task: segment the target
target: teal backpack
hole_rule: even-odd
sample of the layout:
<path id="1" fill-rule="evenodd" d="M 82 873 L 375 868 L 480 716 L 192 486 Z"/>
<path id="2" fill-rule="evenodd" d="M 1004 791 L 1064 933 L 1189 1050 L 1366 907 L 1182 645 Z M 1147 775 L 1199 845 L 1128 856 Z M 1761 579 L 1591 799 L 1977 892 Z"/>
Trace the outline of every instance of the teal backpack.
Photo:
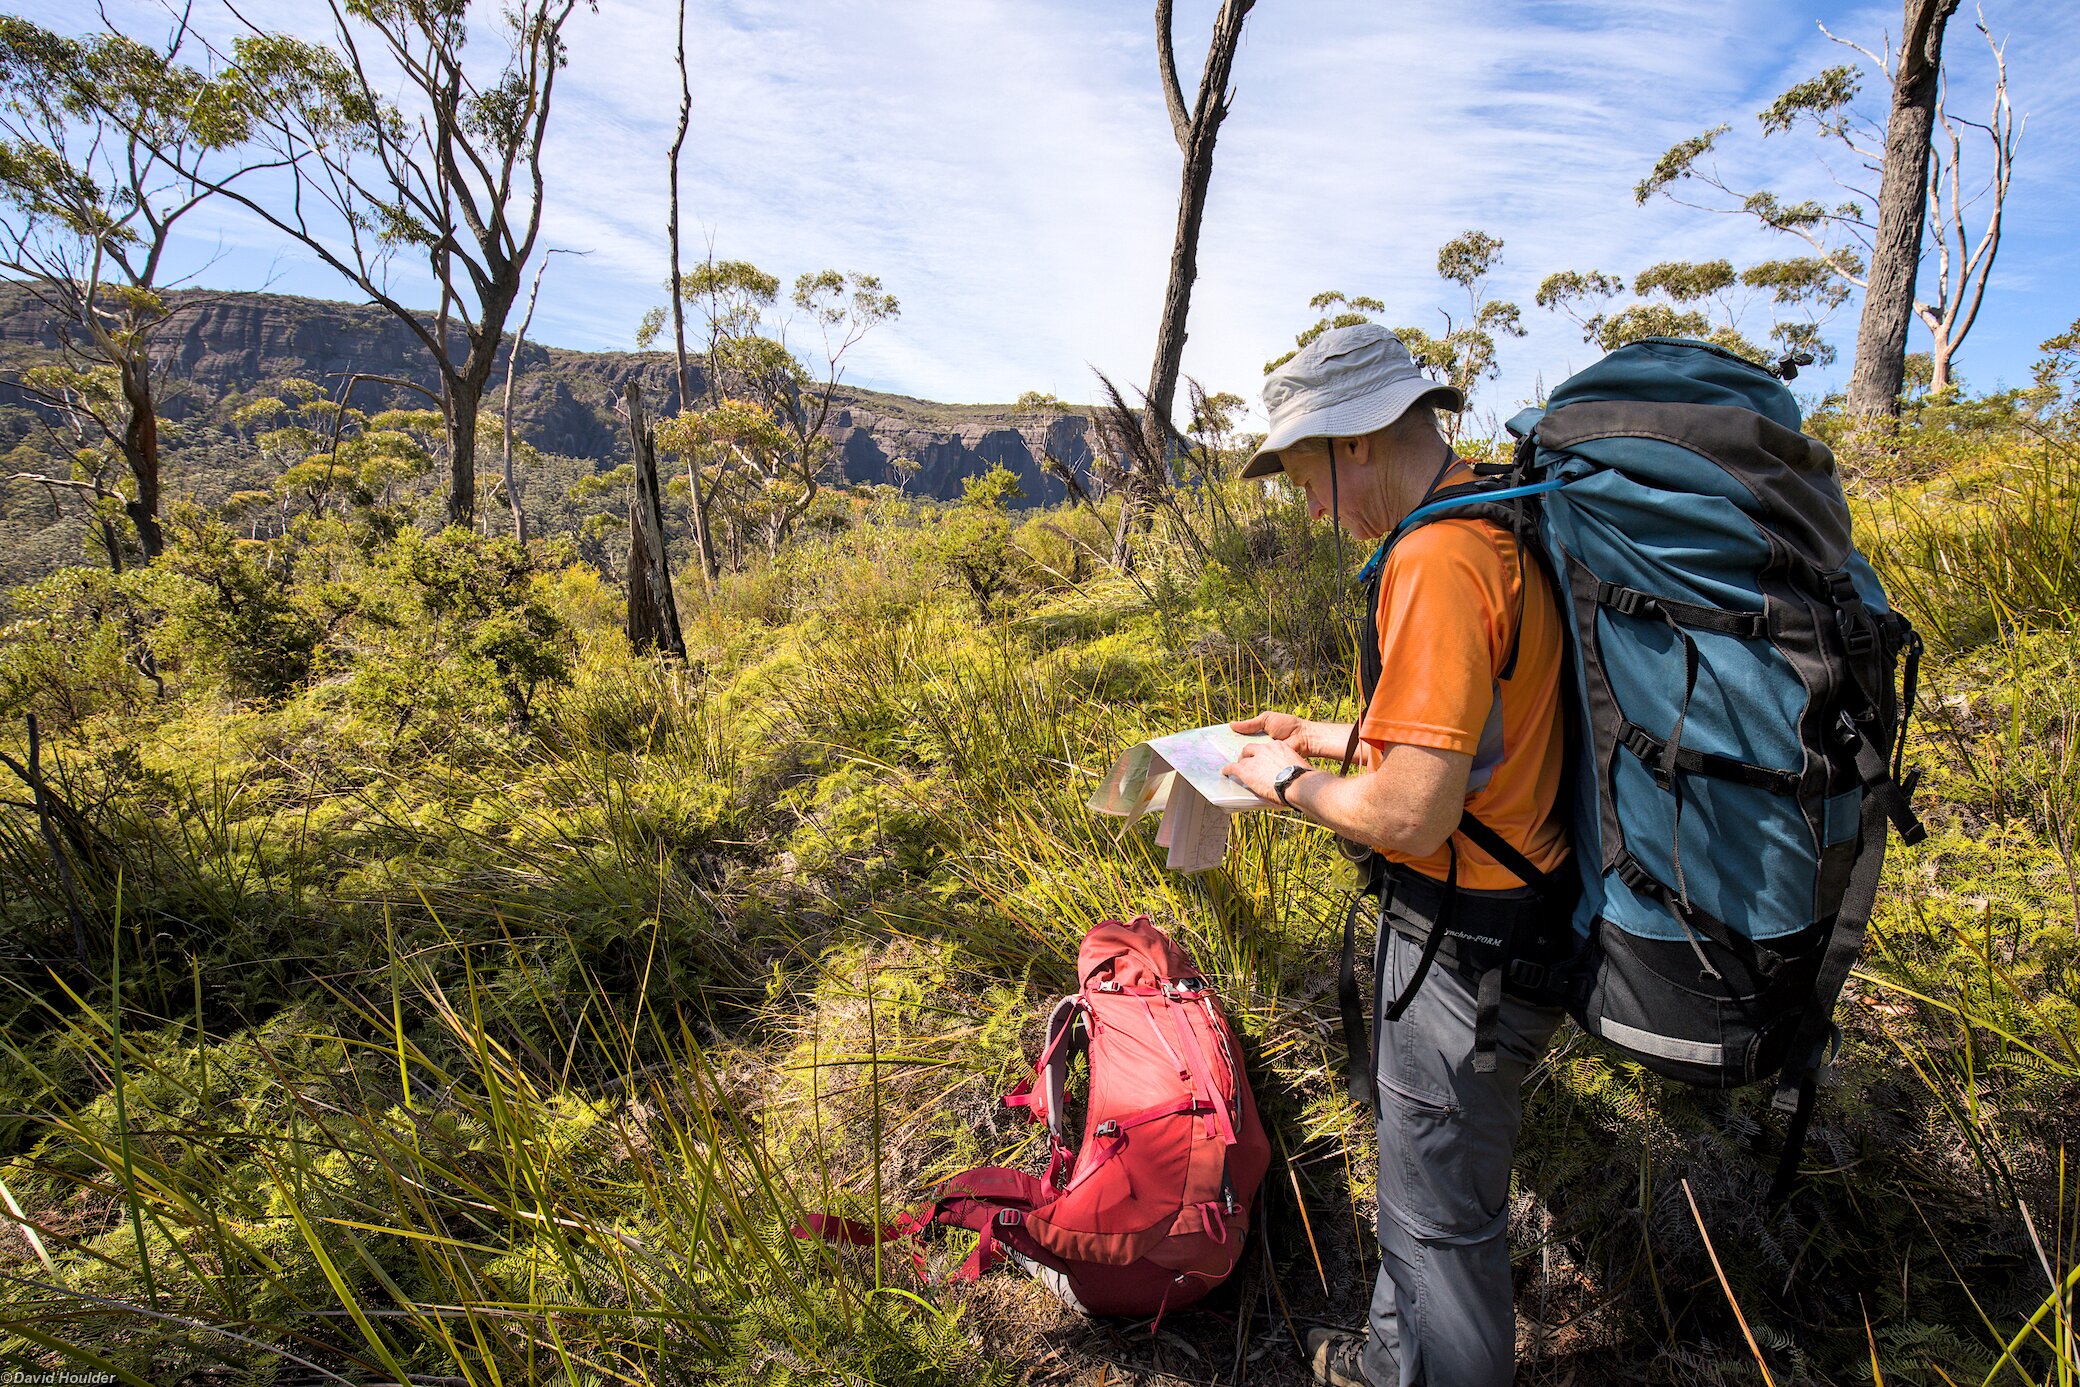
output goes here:
<path id="1" fill-rule="evenodd" d="M 1818 1078 L 1835 1048 L 1834 1010 L 1873 911 L 1890 823 L 1908 843 L 1922 837 L 1901 762 L 1922 644 L 1852 543 L 1849 511 L 1827 447 L 1802 433 L 1798 405 L 1775 373 L 1703 342 L 1651 338 L 1619 349 L 1556 388 L 1544 409 L 1523 411 L 1507 425 L 1518 441 L 1514 463 L 1416 508 L 1388 542 L 1427 522 L 1471 513 L 1511 525 L 1547 563 L 1570 635 L 1572 851 L 1579 882 L 1572 957 L 1538 979 L 1544 995 L 1560 997 L 1583 1028 L 1651 1070 L 1694 1085 L 1724 1088 L 1774 1080 L 1776 1106 L 1790 1118 L 1773 1197 L 1781 1199 L 1794 1180 Z M 1367 612 L 1377 604 L 1375 558 Z"/>

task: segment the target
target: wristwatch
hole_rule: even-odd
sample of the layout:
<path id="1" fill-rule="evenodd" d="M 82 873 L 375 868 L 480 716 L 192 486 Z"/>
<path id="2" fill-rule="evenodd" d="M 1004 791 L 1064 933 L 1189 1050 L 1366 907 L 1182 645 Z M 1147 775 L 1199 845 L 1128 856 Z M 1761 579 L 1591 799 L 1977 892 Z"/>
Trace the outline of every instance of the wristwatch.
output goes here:
<path id="1" fill-rule="evenodd" d="M 1279 802 L 1287 808 L 1296 808 L 1288 798 L 1289 787 L 1302 776 L 1308 773 L 1315 768 L 1305 765 L 1291 765 L 1281 769 L 1273 778 L 1272 785 Z"/>

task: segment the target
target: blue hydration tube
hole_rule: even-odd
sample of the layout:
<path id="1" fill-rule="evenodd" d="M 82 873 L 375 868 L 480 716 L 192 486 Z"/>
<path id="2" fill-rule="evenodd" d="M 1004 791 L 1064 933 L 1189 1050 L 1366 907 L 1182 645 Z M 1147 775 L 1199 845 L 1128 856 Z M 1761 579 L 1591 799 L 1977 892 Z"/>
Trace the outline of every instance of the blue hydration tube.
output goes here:
<path id="1" fill-rule="evenodd" d="M 1357 575 L 1358 582 L 1369 581 L 1373 573 L 1382 562 L 1392 541 L 1418 520 L 1435 513 L 1466 505 L 1511 499 L 1558 490 L 1569 484 L 1568 480 L 1550 479 L 1541 482 L 1445 499 L 1420 506 L 1403 519 L 1392 534 L 1385 539 Z"/>

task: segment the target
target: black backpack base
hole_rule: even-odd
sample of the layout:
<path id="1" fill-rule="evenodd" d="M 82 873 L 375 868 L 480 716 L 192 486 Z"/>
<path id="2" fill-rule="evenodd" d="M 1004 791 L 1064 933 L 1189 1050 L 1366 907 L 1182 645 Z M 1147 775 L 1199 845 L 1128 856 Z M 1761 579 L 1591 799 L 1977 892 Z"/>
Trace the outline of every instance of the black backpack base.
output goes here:
<path id="1" fill-rule="evenodd" d="M 1802 1028 L 1834 925 L 1831 919 L 1759 947 L 1745 957 L 1710 942 L 1647 940 L 1599 921 L 1579 967 L 1577 991 L 1568 1008 L 1580 1025 L 1654 1073 L 1700 1088 L 1736 1088 L 1770 1079 L 1784 1068 Z"/>

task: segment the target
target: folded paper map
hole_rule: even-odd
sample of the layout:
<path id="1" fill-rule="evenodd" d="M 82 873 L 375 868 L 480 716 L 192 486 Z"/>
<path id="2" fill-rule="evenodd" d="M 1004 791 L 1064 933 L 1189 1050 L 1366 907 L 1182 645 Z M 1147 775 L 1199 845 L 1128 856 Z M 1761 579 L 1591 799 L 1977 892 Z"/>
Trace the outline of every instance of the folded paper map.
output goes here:
<path id="1" fill-rule="evenodd" d="M 1244 810 L 1279 808 L 1221 773 L 1222 767 L 1235 761 L 1246 744 L 1273 740 L 1262 734 L 1240 735 L 1223 723 L 1151 739 L 1132 747 L 1118 759 L 1088 803 L 1092 811 L 1126 818 L 1129 826 L 1151 811 L 1163 816 L 1155 843 L 1167 850 L 1167 865 L 1175 871 L 1194 872 L 1218 865 L 1224 855 L 1231 815 Z"/>

